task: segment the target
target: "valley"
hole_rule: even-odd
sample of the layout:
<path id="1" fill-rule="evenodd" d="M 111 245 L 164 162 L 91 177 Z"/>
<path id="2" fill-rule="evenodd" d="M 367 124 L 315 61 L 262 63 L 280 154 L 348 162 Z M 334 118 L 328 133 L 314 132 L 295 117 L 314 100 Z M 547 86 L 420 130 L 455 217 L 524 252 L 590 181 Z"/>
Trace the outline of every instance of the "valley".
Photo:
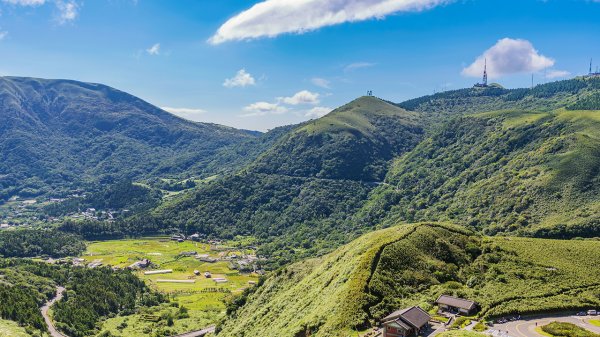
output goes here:
<path id="1" fill-rule="evenodd" d="M 598 160 L 600 108 L 594 98 L 600 87 L 598 79 L 579 78 L 539 85 L 531 89 L 475 88 L 449 91 L 396 104 L 370 96 L 360 97 L 321 118 L 260 133 L 184 121 L 127 94 L 106 87 L 86 83 L 10 78 L 3 85 L 27 91 L 34 97 L 70 97 L 65 88 L 79 92 L 72 102 L 98 101 L 99 108 L 80 108 L 79 113 L 94 111 L 95 117 L 82 117 L 67 108 L 47 105 L 32 110 L 5 90 L 3 104 L 15 104 L 37 122 L 25 125 L 13 114 L 13 123 L 55 132 L 61 129 L 44 118 L 60 110 L 60 118 L 67 118 L 99 146 L 115 146 L 113 154 L 90 166 L 72 151 L 59 161 L 73 163 L 69 170 L 49 161 L 35 162 L 53 167 L 20 172 L 25 180 L 8 171 L 1 182 L 6 199 L 0 207 L 0 299 L 5 303 L 23 302 L 18 311 L 0 303 L 1 329 L 37 337 L 49 333 L 37 308 L 52 297 L 57 286 L 66 288 L 65 295 L 50 309 L 58 331 L 70 337 L 107 336 L 172 336 L 215 326 L 215 336 L 340 336 L 373 334 L 387 315 L 401 308 L 417 306 L 439 319 L 435 299 L 444 294 L 472 300 L 480 306 L 475 318 L 489 324 L 499 317 L 560 311 L 567 312 L 600 307 L 600 275 L 598 267 Z M 129 151 L 142 159 L 129 166 L 118 151 Z M 137 125 L 119 122 L 130 112 Z M 198 147 L 206 136 L 216 142 Z M 63 177 L 45 175 L 53 170 L 63 172 Z M 105 122 L 89 126 L 94 118 Z"/>

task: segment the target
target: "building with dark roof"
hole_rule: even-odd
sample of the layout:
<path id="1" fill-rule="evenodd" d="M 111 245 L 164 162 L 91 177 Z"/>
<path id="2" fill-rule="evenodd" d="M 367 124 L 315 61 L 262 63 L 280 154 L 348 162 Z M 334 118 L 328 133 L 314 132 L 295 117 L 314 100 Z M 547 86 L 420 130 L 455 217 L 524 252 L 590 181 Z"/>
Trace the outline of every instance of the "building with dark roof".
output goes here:
<path id="1" fill-rule="evenodd" d="M 473 314 L 477 310 L 478 304 L 473 301 L 455 297 L 447 295 L 441 295 L 435 302 L 443 312 L 444 311 L 469 315 Z"/>
<path id="2" fill-rule="evenodd" d="M 406 309 L 399 310 L 383 318 L 383 337 L 405 337 L 413 335 L 417 336 L 420 331 L 428 326 L 428 323 L 431 318 L 429 314 L 418 306 L 414 306 Z"/>

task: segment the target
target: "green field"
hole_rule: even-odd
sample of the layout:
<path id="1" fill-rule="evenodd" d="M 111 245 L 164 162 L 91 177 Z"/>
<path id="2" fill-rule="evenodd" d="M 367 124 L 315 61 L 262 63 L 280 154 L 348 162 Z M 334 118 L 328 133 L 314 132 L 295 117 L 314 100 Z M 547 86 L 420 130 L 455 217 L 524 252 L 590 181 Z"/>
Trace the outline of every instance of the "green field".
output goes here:
<path id="1" fill-rule="evenodd" d="M 21 327 L 15 322 L 0 319 L 0 337 L 30 337 L 31 335 L 26 332 L 25 328 Z"/>
<path id="2" fill-rule="evenodd" d="M 225 307 L 224 299 L 232 294 L 238 294 L 250 286 L 249 281 L 258 281 L 257 274 L 243 274 L 230 268 L 228 261 L 220 261 L 213 263 L 200 262 L 193 257 L 182 257 L 179 253 L 193 251 L 199 254 L 207 254 L 211 257 L 218 258 L 220 254 L 252 254 L 249 250 L 211 251 L 209 244 L 187 241 L 180 243 L 164 238 L 145 238 L 141 239 L 103 241 L 90 243 L 82 258 L 89 262 L 100 261 L 105 265 L 124 268 L 139 260 L 146 258 L 152 262 L 152 267 L 135 272 L 153 288 L 168 295 L 175 302 L 188 309 L 189 318 L 175 319 L 173 326 L 163 326 L 162 328 L 179 333 L 203 328 L 215 322 L 223 315 Z M 132 316 L 112 318 L 106 321 L 103 328 L 116 335 L 133 336 L 144 336 L 143 331 L 163 325 L 143 318 L 147 314 L 141 313 Z M 163 316 L 162 323 L 169 315 L 174 316 L 177 308 L 164 306 L 151 308 L 152 316 Z M 172 274 L 144 275 L 144 271 L 172 269 Z M 159 279 L 193 281 L 195 283 L 172 283 L 158 282 Z M 228 282 L 219 284 L 215 283 L 214 278 L 226 278 Z M 212 278 L 203 277 L 206 271 L 212 273 Z M 194 275 L 195 270 L 201 271 L 201 276 Z"/>

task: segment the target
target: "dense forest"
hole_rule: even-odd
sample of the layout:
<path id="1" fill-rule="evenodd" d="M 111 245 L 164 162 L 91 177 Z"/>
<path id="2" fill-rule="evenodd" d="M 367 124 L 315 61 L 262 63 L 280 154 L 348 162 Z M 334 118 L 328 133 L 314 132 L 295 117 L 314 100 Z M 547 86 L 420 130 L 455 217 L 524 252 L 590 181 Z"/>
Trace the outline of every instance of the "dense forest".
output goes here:
<path id="1" fill-rule="evenodd" d="M 145 306 L 153 306 L 166 301 L 163 296 L 151 290 L 139 279 L 129 271 L 114 271 L 109 268 L 90 269 L 73 267 L 65 265 L 55 265 L 18 259 L 0 259 L 0 318 L 12 320 L 27 328 L 28 332 L 36 337 L 48 330 L 40 312 L 41 305 L 55 296 L 57 284 L 66 287 L 65 297 L 53 307 L 56 327 L 73 337 L 91 336 L 98 332 L 96 324 L 103 318 L 121 314 L 129 314 Z"/>
<path id="2" fill-rule="evenodd" d="M 97 210 L 129 210 L 132 214 L 150 209 L 157 206 L 162 199 L 162 195 L 160 191 L 136 184 L 126 180 L 102 187 L 97 191 L 92 192 L 82 197 L 72 197 L 62 202 L 50 204 L 44 208 L 44 212 L 51 216 L 58 216 L 79 211 L 83 211 L 89 208 L 93 208 Z M 182 189 L 186 187 L 182 186 Z"/>
<path id="3" fill-rule="evenodd" d="M 3 122 L 0 126 L 0 200 L 5 200 L 12 196 L 31 197 L 40 195 L 65 196 L 73 191 L 94 189 L 101 185 L 114 183 L 126 179 L 187 175 L 207 175 L 214 174 L 216 166 L 211 164 L 213 158 L 222 157 L 226 148 L 234 160 L 237 156 L 235 149 L 246 141 L 258 137 L 257 133 L 212 124 L 196 123 L 181 119 L 133 96 L 103 85 L 64 80 L 48 80 L 14 77 L 1 77 L 0 82 L 0 117 Z"/>
<path id="4" fill-rule="evenodd" d="M 21 229 L 10 231 L 0 231 L 0 257 L 36 257 L 45 256 L 57 258 L 68 256 L 76 256 L 85 250 L 85 245 L 80 236 L 56 230 Z"/>

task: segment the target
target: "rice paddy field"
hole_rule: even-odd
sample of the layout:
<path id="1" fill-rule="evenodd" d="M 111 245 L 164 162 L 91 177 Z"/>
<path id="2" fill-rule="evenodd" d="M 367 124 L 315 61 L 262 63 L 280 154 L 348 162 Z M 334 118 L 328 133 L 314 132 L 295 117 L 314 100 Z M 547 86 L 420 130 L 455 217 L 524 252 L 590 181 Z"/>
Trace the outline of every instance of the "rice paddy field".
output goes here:
<path id="1" fill-rule="evenodd" d="M 209 244 L 189 241 L 179 242 L 164 238 L 150 238 L 91 242 L 81 257 L 88 263 L 96 262 L 116 267 L 125 268 L 142 259 L 150 259 L 152 266 L 134 272 L 151 287 L 167 295 L 175 302 L 187 309 L 186 315 L 179 315 L 178 308 L 168 305 L 162 305 L 135 315 L 112 318 L 104 322 L 103 329 L 117 336 L 145 336 L 156 329 L 156 322 L 168 316 L 175 317 L 172 325 L 164 328 L 173 334 L 201 329 L 216 322 L 224 314 L 225 308 L 224 299 L 232 294 L 240 293 L 253 283 L 258 281 L 258 274 L 245 274 L 230 268 L 230 261 L 225 260 L 226 256 L 254 254 L 253 250 L 243 250 L 221 246 L 211 248 Z M 214 263 L 202 262 L 193 256 L 182 256 L 183 252 L 192 252 L 220 260 Z M 146 271 L 173 270 L 169 273 L 146 275 Z M 227 279 L 224 283 L 214 282 L 218 278 Z M 210 279 L 204 276 L 205 271 L 211 273 Z M 193 271 L 199 271 L 201 275 L 195 275 Z"/>

